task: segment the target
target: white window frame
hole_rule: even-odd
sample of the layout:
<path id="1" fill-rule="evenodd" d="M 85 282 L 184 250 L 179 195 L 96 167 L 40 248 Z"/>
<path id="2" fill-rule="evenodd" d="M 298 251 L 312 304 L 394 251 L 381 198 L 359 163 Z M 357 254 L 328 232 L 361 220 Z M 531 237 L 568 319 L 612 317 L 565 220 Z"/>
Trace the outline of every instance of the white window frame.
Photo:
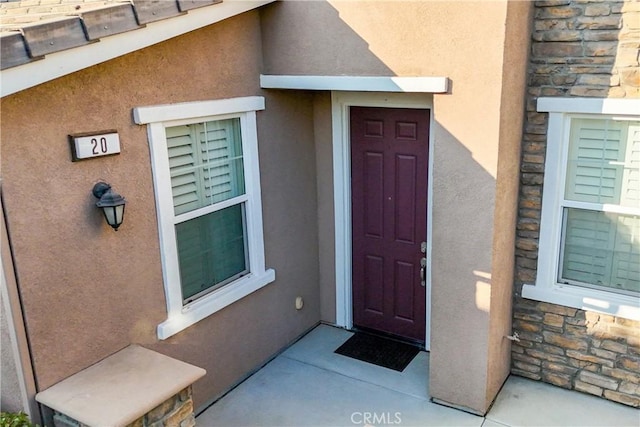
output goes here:
<path id="1" fill-rule="evenodd" d="M 640 321 L 640 297 L 603 290 L 558 283 L 558 274 L 561 255 L 562 219 L 562 201 L 564 197 L 571 118 L 575 117 L 610 118 L 626 120 L 640 120 L 640 100 L 636 99 L 557 98 L 538 98 L 537 111 L 549 113 L 541 218 L 536 284 L 523 284 L 522 297 L 535 300 L 612 315 Z M 616 206 L 609 208 L 604 204 L 603 211 L 612 210 L 623 213 L 628 209 Z"/>
<path id="2" fill-rule="evenodd" d="M 274 281 L 276 271 L 265 266 L 257 132 L 256 111 L 265 110 L 264 97 L 255 96 L 238 98 L 138 107 L 133 110 L 135 124 L 147 125 L 155 192 L 164 286 L 167 308 L 167 319 L 156 327 L 158 338 L 163 340 L 173 335 Z M 165 128 L 184 124 L 226 119 L 234 117 L 240 118 L 246 194 L 242 196 L 246 207 L 246 230 L 249 264 L 249 273 L 230 283 L 205 295 L 183 306 L 175 228 L 178 222 L 174 213 L 166 135 Z"/>

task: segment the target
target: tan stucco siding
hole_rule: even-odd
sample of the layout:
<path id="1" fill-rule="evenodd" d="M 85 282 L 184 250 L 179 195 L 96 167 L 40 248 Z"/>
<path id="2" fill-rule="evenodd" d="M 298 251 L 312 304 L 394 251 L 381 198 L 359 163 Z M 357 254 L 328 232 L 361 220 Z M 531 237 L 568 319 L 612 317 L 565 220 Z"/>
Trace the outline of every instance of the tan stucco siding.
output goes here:
<path id="1" fill-rule="evenodd" d="M 322 75 L 447 76 L 456 82 L 460 77 L 473 78 L 474 82 L 497 83 L 502 76 L 492 69 L 502 61 L 501 49 L 495 44 L 504 32 L 504 19 L 500 17 L 505 2 L 489 2 L 353 1 L 320 1 L 294 2 L 277 2 L 262 9 L 263 42 L 265 47 L 264 74 Z"/>
<path id="2" fill-rule="evenodd" d="M 477 412 L 485 412 L 508 373 L 509 363 L 508 344 L 502 345 L 503 336 L 511 328 L 509 319 L 511 286 L 508 279 L 513 270 L 513 240 L 516 198 L 518 149 L 517 130 L 521 130 L 523 75 L 519 75 L 526 65 L 528 2 L 518 6 L 524 15 L 508 14 L 508 3 L 503 1 L 449 2 L 381 1 L 319 1 L 315 2 L 279 2 L 262 9 L 264 74 L 314 75 L 444 76 L 450 79 L 450 93 L 434 95 L 432 222 L 432 272 L 430 392 L 436 399 Z M 333 183 L 328 177 L 319 177 L 320 242 L 328 247 L 336 243 L 325 236 L 333 236 L 332 198 L 325 194 Z M 334 271 L 324 271 L 335 264 L 321 262 L 321 292 L 323 304 L 335 304 Z M 331 146 L 330 135 L 321 138 L 316 132 L 319 171 L 330 171 L 330 154 L 322 149 Z M 334 308 L 322 306 L 323 320 L 335 321 Z M 498 344 L 498 351 L 488 348 Z"/>
<path id="3" fill-rule="evenodd" d="M 219 395 L 319 320 L 315 160 L 313 140 L 313 106 L 311 97 L 263 93 L 258 86 L 263 56 L 258 12 L 250 12 L 2 99 L 2 173 L 4 197 L 39 390 L 44 389 L 134 342 L 205 368 L 209 374 L 194 386 L 196 407 Z M 238 97 L 264 94 L 267 110 L 258 113 L 258 132 L 262 187 L 266 264 L 277 271 L 275 282 L 163 342 L 156 340 L 156 326 L 167 318 L 158 237 L 155 202 L 146 127 L 133 124 L 132 109 L 138 106 Z M 117 128 L 123 149 L 120 155 L 71 163 L 67 134 Z M 127 199 L 124 223 L 116 233 L 106 225 L 90 191 L 97 180 L 105 180 Z M 305 297 L 304 310 L 295 311 L 295 296 Z"/>
<path id="4" fill-rule="evenodd" d="M 331 103 L 329 93 L 259 89 L 259 74 L 444 76 L 450 79 L 450 93 L 433 95 L 432 246 L 432 271 L 430 393 L 436 400 L 480 413 L 485 412 L 509 370 L 509 351 L 503 336 L 510 330 L 510 305 L 519 131 L 522 117 L 522 100 L 529 2 L 510 5 L 506 1 L 448 2 L 385 1 L 334 2 L 277 2 L 277 3 L 2 99 L 2 174 L 7 212 L 39 388 L 43 389 L 133 342 L 206 368 L 209 374 L 194 387 L 197 407 L 215 398 L 319 320 L 335 321 L 335 230 L 334 226 Z M 156 339 L 155 328 L 166 316 L 153 187 L 146 127 L 133 124 L 131 114 L 133 107 L 254 95 L 266 96 L 266 110 L 257 114 L 267 268 L 275 268 L 277 281 L 161 343 Z M 71 163 L 67 134 L 117 128 L 124 148 L 119 156 Z M 109 181 L 128 201 L 124 224 L 116 234 L 106 226 L 89 191 L 97 180 Z M 297 312 L 293 306 L 296 295 L 305 298 L 305 309 Z"/>
<path id="5" fill-rule="evenodd" d="M 498 158 L 498 170 L 494 241 L 491 296 L 492 304 L 488 353 L 489 368 L 486 402 L 489 406 L 509 374 L 510 365 L 500 362 L 509 358 L 511 346 L 506 337 L 512 335 L 511 323 L 513 291 L 512 286 L 515 263 L 515 255 L 514 251 L 518 205 L 520 151 L 521 133 L 523 128 L 527 65 L 530 43 L 533 9 L 529 2 L 508 2 L 507 11 L 501 96 L 500 143 Z"/>
<path id="6" fill-rule="evenodd" d="M 449 17 L 440 21 L 440 34 L 453 34 L 453 43 L 443 39 L 439 44 L 438 62 L 447 68 L 438 71 L 452 80 L 451 95 L 434 96 L 435 127 L 433 185 L 432 284 L 430 392 L 436 399 L 481 413 L 487 410 L 487 397 L 489 321 L 493 307 L 493 240 L 495 233 L 495 211 L 500 135 L 500 105 L 503 32 L 506 6 L 500 2 L 460 5 L 461 23 Z M 502 366 L 509 365 L 508 357 L 494 361 Z"/>
<path id="7" fill-rule="evenodd" d="M 314 135 L 316 154 L 317 182 L 318 226 L 319 234 L 318 239 L 319 249 L 319 283 L 321 320 L 332 323 L 336 322 L 336 300 L 335 223 L 333 192 L 334 185 L 332 160 L 333 150 L 331 140 L 332 136 L 331 97 L 329 92 L 316 92 L 314 98 Z"/>

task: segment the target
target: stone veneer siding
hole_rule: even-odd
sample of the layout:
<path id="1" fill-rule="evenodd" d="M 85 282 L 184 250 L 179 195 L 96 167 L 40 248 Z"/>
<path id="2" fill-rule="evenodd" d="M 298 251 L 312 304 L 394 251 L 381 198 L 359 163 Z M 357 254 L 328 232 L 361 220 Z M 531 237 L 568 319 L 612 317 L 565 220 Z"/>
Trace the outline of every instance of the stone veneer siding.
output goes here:
<path id="1" fill-rule="evenodd" d="M 196 423 L 195 420 L 192 396 L 192 387 L 189 386 L 165 401 L 141 417 L 125 427 L 195 427 Z M 63 414 L 56 412 L 53 417 L 55 427 L 89 427 Z"/>
<path id="2" fill-rule="evenodd" d="M 535 283 L 548 115 L 536 112 L 536 101 L 539 96 L 559 97 L 640 98 L 640 75 L 638 59 L 640 44 L 640 1 L 536 0 L 529 68 L 526 114 L 522 145 L 521 176 L 516 248 L 516 267 L 513 329 L 519 334 L 520 342 L 513 342 L 511 373 L 591 394 L 634 407 L 640 407 L 640 322 L 592 312 L 520 298 L 523 283 Z"/>

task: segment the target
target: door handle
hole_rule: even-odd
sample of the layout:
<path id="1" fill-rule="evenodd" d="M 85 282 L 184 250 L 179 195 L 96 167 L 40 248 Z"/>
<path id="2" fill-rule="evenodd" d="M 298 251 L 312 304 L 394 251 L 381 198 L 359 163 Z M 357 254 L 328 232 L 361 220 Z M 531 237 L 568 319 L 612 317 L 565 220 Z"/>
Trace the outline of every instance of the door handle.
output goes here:
<path id="1" fill-rule="evenodd" d="M 422 257 L 420 261 L 421 266 L 420 271 L 421 286 L 424 287 L 426 286 L 426 265 L 427 261 L 426 257 Z"/>

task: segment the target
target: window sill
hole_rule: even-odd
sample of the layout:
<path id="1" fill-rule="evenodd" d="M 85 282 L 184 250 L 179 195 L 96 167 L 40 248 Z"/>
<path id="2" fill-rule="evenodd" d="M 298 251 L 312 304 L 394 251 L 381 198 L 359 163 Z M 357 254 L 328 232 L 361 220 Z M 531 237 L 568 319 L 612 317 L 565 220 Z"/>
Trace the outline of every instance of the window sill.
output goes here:
<path id="1" fill-rule="evenodd" d="M 156 327 L 159 340 L 166 339 L 218 311 L 254 292 L 275 280 L 275 272 L 272 268 L 259 275 L 251 274 L 243 277 L 197 300 L 182 308 L 181 312 L 169 313 L 168 319 Z"/>
<path id="2" fill-rule="evenodd" d="M 602 313 L 633 320 L 640 320 L 640 299 L 637 297 L 622 295 L 603 291 L 564 285 L 557 285 L 553 287 L 544 287 L 540 285 L 530 285 L 524 284 L 522 291 L 522 297 L 525 298 L 590 311 Z"/>

